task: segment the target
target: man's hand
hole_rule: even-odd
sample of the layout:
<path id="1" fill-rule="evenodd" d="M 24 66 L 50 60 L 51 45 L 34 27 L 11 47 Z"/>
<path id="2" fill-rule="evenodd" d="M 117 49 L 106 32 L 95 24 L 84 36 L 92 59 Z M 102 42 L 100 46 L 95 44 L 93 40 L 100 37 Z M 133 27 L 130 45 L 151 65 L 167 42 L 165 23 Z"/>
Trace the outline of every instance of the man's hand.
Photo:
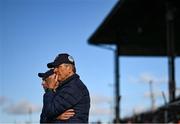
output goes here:
<path id="1" fill-rule="evenodd" d="M 54 74 L 50 76 L 43 81 L 42 85 L 44 89 L 51 88 L 52 89 L 56 89 L 56 88 L 58 85 L 57 77 L 58 79 L 57 75 Z"/>
<path id="2" fill-rule="evenodd" d="M 56 118 L 56 119 L 61 120 L 67 120 L 71 117 L 75 115 L 74 109 L 69 109 L 67 110 Z"/>

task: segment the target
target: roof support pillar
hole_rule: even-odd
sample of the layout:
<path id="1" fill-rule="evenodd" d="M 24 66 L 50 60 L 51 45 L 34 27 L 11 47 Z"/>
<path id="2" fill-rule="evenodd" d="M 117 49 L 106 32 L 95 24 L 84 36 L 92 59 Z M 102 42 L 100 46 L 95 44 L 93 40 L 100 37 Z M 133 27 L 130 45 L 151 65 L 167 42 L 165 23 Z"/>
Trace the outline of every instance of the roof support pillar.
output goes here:
<path id="1" fill-rule="evenodd" d="M 174 20 L 174 13 L 175 9 L 170 5 L 171 4 L 167 2 L 166 5 L 166 27 L 167 33 L 166 31 L 167 35 L 167 47 L 168 63 L 168 68 L 169 82 L 168 80 L 169 88 L 169 100 L 170 102 L 175 100 L 176 83 L 175 82 L 175 64 L 174 60 L 175 60 L 174 39 L 174 24 L 173 26 Z"/>
<path id="2" fill-rule="evenodd" d="M 121 98 L 120 93 L 120 83 L 119 76 L 120 78 L 119 73 L 119 55 L 118 54 L 119 46 L 117 43 L 116 46 L 114 53 L 115 65 L 115 121 L 114 119 L 115 123 L 120 123 L 120 102 Z"/>

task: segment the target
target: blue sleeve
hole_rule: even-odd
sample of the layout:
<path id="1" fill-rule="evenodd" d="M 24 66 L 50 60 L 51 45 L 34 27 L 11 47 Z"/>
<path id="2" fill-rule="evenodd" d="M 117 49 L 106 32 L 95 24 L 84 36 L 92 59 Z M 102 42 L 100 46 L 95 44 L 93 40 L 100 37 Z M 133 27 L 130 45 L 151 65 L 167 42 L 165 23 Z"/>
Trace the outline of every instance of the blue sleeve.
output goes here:
<path id="1" fill-rule="evenodd" d="M 47 117 L 50 118 L 55 118 L 61 114 L 66 110 L 71 108 L 80 101 L 82 95 L 81 94 L 77 87 L 68 87 L 63 90 L 59 91 L 58 90 L 55 94 L 53 91 L 47 91 L 44 95 L 43 101 L 44 103 L 44 112 L 45 112 Z"/>
<path id="2" fill-rule="evenodd" d="M 42 112 L 40 116 L 40 123 L 49 123 L 50 122 L 47 117 L 44 111 L 44 106 L 42 109 Z"/>

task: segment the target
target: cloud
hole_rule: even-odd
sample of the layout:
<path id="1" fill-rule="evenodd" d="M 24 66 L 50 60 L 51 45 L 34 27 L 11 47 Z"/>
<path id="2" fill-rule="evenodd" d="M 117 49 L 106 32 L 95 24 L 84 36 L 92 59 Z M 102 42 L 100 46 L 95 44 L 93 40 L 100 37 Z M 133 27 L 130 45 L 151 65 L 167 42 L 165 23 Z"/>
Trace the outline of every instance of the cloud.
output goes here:
<path id="1" fill-rule="evenodd" d="M 92 109 L 91 107 L 90 114 L 93 116 L 101 115 L 99 116 L 108 115 L 112 115 L 113 114 L 113 110 L 109 108 L 101 108 L 93 107 Z"/>
<path id="2" fill-rule="evenodd" d="M 145 82 L 149 83 L 149 81 L 152 81 L 156 83 L 167 83 L 167 79 L 162 77 L 157 77 L 151 74 L 147 73 L 142 73 L 139 78 L 139 82 L 141 82 L 145 83 L 143 82 L 147 83 Z"/>
<path id="3" fill-rule="evenodd" d="M 7 103 L 8 102 L 8 98 L 7 98 L 4 96 L 0 96 L 0 106 L 1 106 Z"/>
<path id="4" fill-rule="evenodd" d="M 98 104 L 111 103 L 112 101 L 112 97 L 110 97 L 102 95 L 92 95 L 91 98 L 91 104 L 97 105 Z"/>
<path id="5" fill-rule="evenodd" d="M 113 98 L 112 97 L 106 96 L 100 94 L 96 95 L 95 94 L 91 96 L 91 104 L 90 115 L 93 116 L 97 116 L 97 115 L 101 116 L 108 115 L 112 115 L 113 113 L 113 109 L 111 108 L 112 106 L 113 100 L 112 102 Z"/>
<path id="6" fill-rule="evenodd" d="M 153 91 L 153 94 L 154 98 L 162 97 L 162 92 L 158 91 Z M 151 97 L 151 93 L 149 92 L 145 92 L 144 95 L 145 98 L 150 98 Z"/>
<path id="7" fill-rule="evenodd" d="M 131 76 L 129 78 L 130 82 L 141 83 L 150 83 L 148 82 L 153 81 L 155 83 L 167 83 L 167 81 L 168 83 L 167 78 L 163 77 L 157 77 L 149 73 L 143 73 L 141 74 L 137 77 L 136 78 Z"/>
<path id="8" fill-rule="evenodd" d="M 19 115 L 31 113 L 38 112 L 41 110 L 41 107 L 33 104 L 25 100 L 21 101 L 15 104 L 12 104 L 4 108 L 3 111 L 9 114 Z"/>

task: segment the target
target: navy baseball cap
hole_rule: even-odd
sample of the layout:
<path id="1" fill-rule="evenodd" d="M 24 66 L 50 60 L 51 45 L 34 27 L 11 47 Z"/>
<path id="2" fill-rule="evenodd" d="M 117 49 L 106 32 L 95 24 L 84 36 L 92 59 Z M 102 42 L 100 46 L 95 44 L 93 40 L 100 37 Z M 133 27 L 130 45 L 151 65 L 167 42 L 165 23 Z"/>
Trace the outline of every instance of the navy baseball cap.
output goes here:
<path id="1" fill-rule="evenodd" d="M 38 76 L 44 80 L 53 74 L 54 74 L 54 69 L 51 69 L 49 70 L 44 73 L 38 73 Z"/>
<path id="2" fill-rule="evenodd" d="M 54 62 L 48 63 L 47 66 L 49 68 L 54 68 L 60 65 L 65 63 L 66 64 L 70 64 L 75 65 L 75 63 L 73 57 L 66 53 L 61 53 L 63 54 L 59 54 L 55 59 Z"/>

